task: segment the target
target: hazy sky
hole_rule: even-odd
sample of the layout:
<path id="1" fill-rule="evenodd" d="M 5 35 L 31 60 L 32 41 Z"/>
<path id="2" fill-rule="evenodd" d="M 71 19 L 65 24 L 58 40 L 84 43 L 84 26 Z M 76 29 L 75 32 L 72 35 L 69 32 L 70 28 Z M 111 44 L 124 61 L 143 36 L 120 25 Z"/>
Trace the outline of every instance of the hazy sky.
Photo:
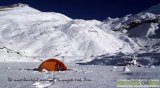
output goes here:
<path id="1" fill-rule="evenodd" d="M 0 5 L 9 5 L 17 3 L 23 3 L 28 4 L 32 7 L 42 11 L 53 12 L 58 12 L 68 16 L 74 19 L 92 19 L 103 20 L 107 18 L 108 17 L 120 17 L 124 16 L 128 14 L 134 14 L 142 11 L 156 4 L 160 3 L 160 0 L 0 0 Z"/>

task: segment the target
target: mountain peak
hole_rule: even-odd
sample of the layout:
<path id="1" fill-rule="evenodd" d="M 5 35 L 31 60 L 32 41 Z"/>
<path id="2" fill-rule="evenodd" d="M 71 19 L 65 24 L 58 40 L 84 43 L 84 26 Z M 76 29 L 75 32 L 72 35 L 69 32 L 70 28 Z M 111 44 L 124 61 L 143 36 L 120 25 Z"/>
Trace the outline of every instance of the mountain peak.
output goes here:
<path id="1" fill-rule="evenodd" d="M 11 5 L 13 7 L 19 7 L 30 6 L 28 4 L 19 3 Z"/>
<path id="2" fill-rule="evenodd" d="M 17 12 L 15 13 L 20 12 L 39 12 L 39 11 L 35 9 L 30 7 L 28 4 L 18 3 L 16 4 L 15 4 L 7 6 L 0 6 L 0 11 L 4 11 L 7 12 L 5 11 L 9 12 L 8 11 L 12 13 L 13 12 Z"/>
<path id="3" fill-rule="evenodd" d="M 0 9 L 10 8 L 21 7 L 30 6 L 28 4 L 18 3 L 16 4 L 15 4 L 7 6 L 0 6 Z"/>

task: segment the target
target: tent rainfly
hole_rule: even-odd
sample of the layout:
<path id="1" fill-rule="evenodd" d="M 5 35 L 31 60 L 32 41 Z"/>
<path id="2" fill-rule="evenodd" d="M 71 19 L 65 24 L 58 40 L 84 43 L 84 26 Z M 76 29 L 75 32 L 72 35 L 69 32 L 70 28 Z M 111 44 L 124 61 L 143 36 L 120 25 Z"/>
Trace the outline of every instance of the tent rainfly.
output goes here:
<path id="1" fill-rule="evenodd" d="M 56 59 L 52 58 L 47 60 L 46 60 L 42 62 L 38 69 L 38 71 L 42 72 L 43 70 L 52 71 L 63 71 L 67 70 L 67 69 L 63 62 L 60 61 Z"/>

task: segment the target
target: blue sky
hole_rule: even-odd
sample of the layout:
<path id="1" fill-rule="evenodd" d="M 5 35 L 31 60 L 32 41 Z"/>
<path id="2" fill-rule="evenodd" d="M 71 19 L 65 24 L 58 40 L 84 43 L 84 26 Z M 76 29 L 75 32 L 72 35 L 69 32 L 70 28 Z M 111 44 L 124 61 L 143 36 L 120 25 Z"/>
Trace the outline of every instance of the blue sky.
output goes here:
<path id="1" fill-rule="evenodd" d="M 1 6 L 14 4 L 17 3 L 23 3 L 28 4 L 32 7 L 42 11 L 49 12 L 58 12 L 68 16 L 74 19 L 84 19 L 88 20 L 92 19 L 103 20 L 107 18 L 108 17 L 122 17 L 128 14 L 135 14 L 144 10 L 156 4 L 160 3 L 160 0 L 0 0 L 0 4 Z"/>

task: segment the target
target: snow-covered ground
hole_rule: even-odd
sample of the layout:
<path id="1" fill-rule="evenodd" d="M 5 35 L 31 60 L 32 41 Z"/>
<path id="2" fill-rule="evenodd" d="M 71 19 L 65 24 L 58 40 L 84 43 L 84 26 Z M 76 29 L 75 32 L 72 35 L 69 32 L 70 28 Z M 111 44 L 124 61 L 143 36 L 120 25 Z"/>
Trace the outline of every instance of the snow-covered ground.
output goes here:
<path id="1" fill-rule="evenodd" d="M 40 64 L 41 63 L 32 63 L 26 62 L 28 63 L 0 63 L 0 74 L 1 72 L 0 79 L 0 84 L 1 88 L 117 88 L 117 84 L 116 84 L 118 80 L 127 79 L 159 79 L 160 77 L 160 68 L 159 66 L 154 68 L 138 67 L 135 66 L 127 67 L 131 70 L 128 72 L 124 72 L 123 70 L 124 66 L 116 66 L 118 67 L 111 66 L 91 65 L 82 65 L 68 64 L 67 67 L 72 70 L 70 70 L 63 72 L 45 72 L 43 73 L 36 71 L 31 70 L 38 67 Z M 47 80 L 51 79 L 50 80 L 50 81 Z"/>

